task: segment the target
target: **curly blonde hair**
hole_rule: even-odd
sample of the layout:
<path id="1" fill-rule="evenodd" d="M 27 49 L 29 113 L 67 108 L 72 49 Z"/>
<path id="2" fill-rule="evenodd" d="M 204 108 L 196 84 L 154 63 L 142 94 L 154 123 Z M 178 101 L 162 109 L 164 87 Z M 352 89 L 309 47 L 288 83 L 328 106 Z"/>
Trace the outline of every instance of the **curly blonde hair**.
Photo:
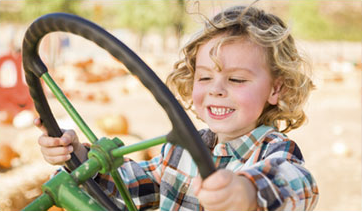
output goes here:
<path id="1" fill-rule="evenodd" d="M 265 13 L 264 11 L 254 7 L 234 6 L 218 14 L 212 19 L 206 21 L 203 29 L 197 33 L 182 50 L 183 58 L 175 63 L 173 72 L 168 77 L 166 83 L 170 88 L 184 104 L 186 109 L 190 109 L 192 105 L 192 92 L 195 69 L 196 55 L 200 46 L 217 36 L 222 35 L 223 39 L 218 43 L 214 47 L 210 53 L 211 58 L 217 55 L 217 49 L 224 44 L 228 42 L 246 38 L 265 49 L 266 61 L 273 79 L 281 78 L 283 82 L 277 105 L 271 105 L 267 104 L 258 120 L 258 126 L 262 124 L 276 127 L 282 132 L 288 132 L 301 126 L 306 119 L 303 107 L 310 93 L 314 86 L 308 74 L 310 70 L 309 65 L 303 57 L 298 53 L 294 40 L 290 34 L 290 29 L 285 25 L 281 19 L 274 15 Z"/>

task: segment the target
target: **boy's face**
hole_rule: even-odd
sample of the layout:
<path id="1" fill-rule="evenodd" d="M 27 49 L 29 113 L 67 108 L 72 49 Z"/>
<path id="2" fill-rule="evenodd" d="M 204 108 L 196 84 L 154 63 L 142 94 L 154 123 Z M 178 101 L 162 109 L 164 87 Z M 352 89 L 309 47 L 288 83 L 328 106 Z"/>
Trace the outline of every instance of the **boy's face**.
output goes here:
<path id="1" fill-rule="evenodd" d="M 258 119 L 267 103 L 275 105 L 277 103 L 280 87 L 273 85 L 273 81 L 266 62 L 263 48 L 245 39 L 225 44 L 220 48 L 218 60 L 220 61 L 221 71 L 217 69 L 217 67 L 211 58 L 209 53 L 212 47 L 218 42 L 219 36 L 200 46 L 196 56 L 196 63 L 194 80 L 192 97 L 196 112 L 201 119 L 206 122 L 212 131 L 218 135 L 219 142 L 224 142 L 236 138 L 249 132 L 256 127 Z"/>

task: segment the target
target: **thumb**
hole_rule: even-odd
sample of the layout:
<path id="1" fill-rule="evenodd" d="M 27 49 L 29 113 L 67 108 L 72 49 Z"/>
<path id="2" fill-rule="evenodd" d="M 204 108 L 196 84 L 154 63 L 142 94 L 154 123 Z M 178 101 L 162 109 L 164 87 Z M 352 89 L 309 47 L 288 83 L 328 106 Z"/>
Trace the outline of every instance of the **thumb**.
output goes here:
<path id="1" fill-rule="evenodd" d="M 41 119 L 39 118 L 35 118 L 33 122 L 33 124 L 37 127 L 46 135 L 48 135 L 48 134 L 47 130 L 43 124 Z"/>

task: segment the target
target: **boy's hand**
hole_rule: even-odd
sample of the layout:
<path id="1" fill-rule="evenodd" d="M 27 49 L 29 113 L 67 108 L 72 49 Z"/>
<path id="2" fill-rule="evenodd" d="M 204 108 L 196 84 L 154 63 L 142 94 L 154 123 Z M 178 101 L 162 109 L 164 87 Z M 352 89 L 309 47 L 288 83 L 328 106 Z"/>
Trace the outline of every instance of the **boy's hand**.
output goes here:
<path id="1" fill-rule="evenodd" d="M 230 210 L 239 211 L 252 210 L 256 210 L 257 205 L 256 198 L 256 189 L 250 180 L 245 177 L 237 175 L 231 171 L 223 169 L 224 170 L 218 170 L 203 181 L 202 181 L 201 177 L 197 177 L 194 182 L 195 195 L 199 200 L 201 205 L 207 210 L 215 210 L 219 211 Z"/>
<path id="2" fill-rule="evenodd" d="M 84 161 L 86 158 L 87 151 L 83 145 L 78 141 L 78 138 L 74 130 L 62 130 L 64 134 L 60 137 L 52 137 L 48 136 L 46 128 L 42 124 L 40 118 L 34 119 L 34 125 L 38 127 L 43 133 L 39 138 L 38 142 L 41 147 L 41 151 L 44 158 L 47 162 L 53 165 L 62 165 L 71 158 L 71 154 L 74 150 L 74 152 L 80 160 L 80 161 Z"/>

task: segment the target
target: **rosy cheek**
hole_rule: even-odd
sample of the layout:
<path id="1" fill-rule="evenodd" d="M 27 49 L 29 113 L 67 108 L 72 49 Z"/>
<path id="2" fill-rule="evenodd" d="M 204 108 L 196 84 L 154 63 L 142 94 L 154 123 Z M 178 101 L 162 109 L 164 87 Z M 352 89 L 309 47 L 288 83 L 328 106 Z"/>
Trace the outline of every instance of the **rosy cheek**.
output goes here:
<path id="1" fill-rule="evenodd" d="M 192 95 L 193 103 L 195 107 L 196 111 L 196 112 L 200 112 L 197 110 L 200 110 L 202 105 L 205 94 L 204 96 L 204 88 L 202 86 L 195 84 L 194 85 Z"/>
<path id="2" fill-rule="evenodd" d="M 255 108 L 256 98 L 257 100 L 256 95 L 249 91 L 242 90 L 234 92 L 236 94 L 234 99 L 237 103 L 239 105 L 243 107 L 243 108 L 247 108 L 248 110 L 253 108 L 254 106 Z"/>
<path id="3" fill-rule="evenodd" d="M 256 114 L 260 114 L 262 111 L 266 102 L 265 94 L 262 92 L 257 92 L 254 90 L 242 90 L 244 91 L 234 92 L 238 94 L 236 98 L 235 98 L 239 105 L 240 105 L 246 112 L 247 110 L 249 115 Z"/>

